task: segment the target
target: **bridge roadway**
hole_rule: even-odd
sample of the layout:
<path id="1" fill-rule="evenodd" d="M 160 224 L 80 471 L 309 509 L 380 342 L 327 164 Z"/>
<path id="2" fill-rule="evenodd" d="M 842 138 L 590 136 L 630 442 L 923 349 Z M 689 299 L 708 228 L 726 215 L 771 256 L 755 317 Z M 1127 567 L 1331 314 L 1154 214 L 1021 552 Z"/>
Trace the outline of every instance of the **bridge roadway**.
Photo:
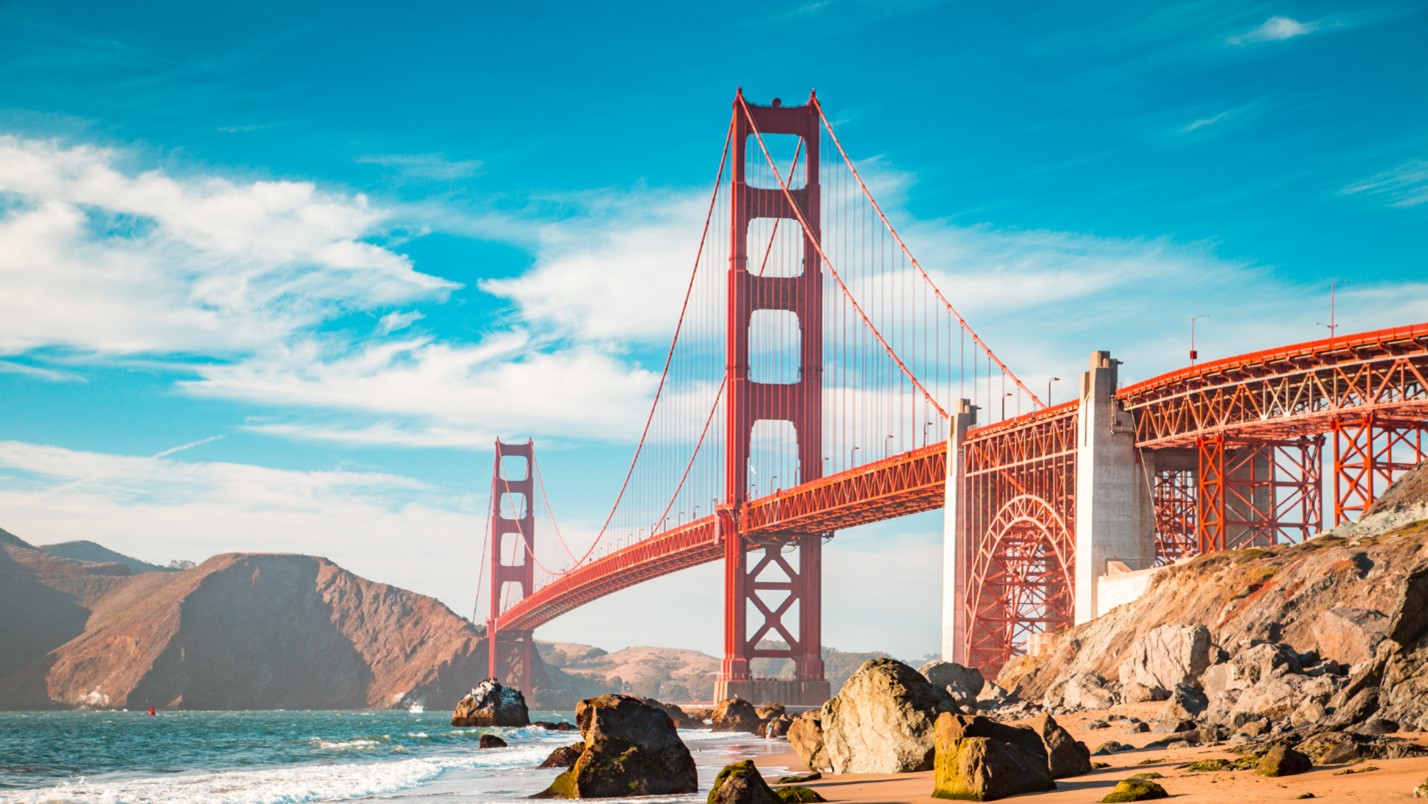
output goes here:
<path id="1" fill-rule="evenodd" d="M 1122 407 L 1135 415 L 1137 447 L 1153 449 L 1190 446 L 1207 437 L 1281 438 L 1329 432 L 1342 418 L 1374 416 L 1385 422 L 1404 422 L 1421 427 L 1428 418 L 1428 328 L 1427 322 L 1281 347 L 1194 365 L 1122 388 L 1115 394 Z M 716 513 L 663 532 L 574 569 L 501 613 L 498 630 L 528 631 L 594 599 L 673 572 L 717 560 L 724 556 L 722 534 L 735 532 L 735 517 L 742 517 L 741 531 L 752 536 L 833 531 L 943 507 L 946 475 L 946 444 L 939 442 L 750 501 L 741 512 L 722 505 Z M 1076 400 L 968 431 L 967 443 L 996 439 L 1017 441 L 1027 460 L 1035 460 L 1037 426 L 1066 419 L 1080 404 Z"/>

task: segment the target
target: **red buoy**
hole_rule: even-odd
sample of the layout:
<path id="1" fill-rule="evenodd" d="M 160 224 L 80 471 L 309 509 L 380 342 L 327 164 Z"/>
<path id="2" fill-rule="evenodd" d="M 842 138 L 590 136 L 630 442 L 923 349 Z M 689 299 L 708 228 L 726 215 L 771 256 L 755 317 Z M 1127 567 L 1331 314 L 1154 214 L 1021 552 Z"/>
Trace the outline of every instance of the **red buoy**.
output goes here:
<path id="1" fill-rule="evenodd" d="M 156 712 L 154 706 L 150 705 L 148 709 L 148 716 L 155 716 Z"/>

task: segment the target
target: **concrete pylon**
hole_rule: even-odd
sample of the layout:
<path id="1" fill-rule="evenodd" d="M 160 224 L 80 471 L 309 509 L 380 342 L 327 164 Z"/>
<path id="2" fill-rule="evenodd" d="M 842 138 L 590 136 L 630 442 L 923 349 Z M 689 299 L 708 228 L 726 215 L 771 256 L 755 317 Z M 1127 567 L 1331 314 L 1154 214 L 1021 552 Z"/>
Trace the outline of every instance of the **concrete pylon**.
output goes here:
<path id="1" fill-rule="evenodd" d="M 1090 368 L 1081 378 L 1077 431 L 1075 533 L 1075 623 L 1080 624 L 1099 616 L 1096 580 L 1106 572 L 1109 560 L 1122 561 L 1132 569 L 1150 568 L 1155 557 L 1151 468 L 1140 464 L 1134 444 L 1134 422 L 1130 414 L 1122 410 L 1115 399 L 1119 361 L 1112 359 L 1109 352 L 1099 351 L 1090 354 Z"/>
<path id="2" fill-rule="evenodd" d="M 965 521 L 967 510 L 964 451 L 966 433 L 976 422 L 976 407 L 968 399 L 960 399 L 949 419 L 949 433 L 947 445 L 944 514 L 943 594 L 941 652 L 943 660 L 965 664 L 967 659 L 968 614 L 966 604 L 971 556 Z"/>

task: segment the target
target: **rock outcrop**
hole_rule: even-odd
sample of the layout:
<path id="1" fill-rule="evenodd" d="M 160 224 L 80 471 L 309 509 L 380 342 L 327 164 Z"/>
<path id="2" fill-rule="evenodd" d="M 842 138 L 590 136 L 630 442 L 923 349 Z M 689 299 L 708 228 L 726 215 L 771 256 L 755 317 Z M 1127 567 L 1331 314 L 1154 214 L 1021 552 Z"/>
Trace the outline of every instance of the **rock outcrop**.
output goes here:
<path id="1" fill-rule="evenodd" d="M 99 707 L 214 709 L 327 709 L 404 707 L 412 703 L 449 705 L 483 675 L 486 661 L 485 641 L 475 627 L 435 599 L 357 577 L 323 558 L 295 555 L 227 554 L 185 571 L 134 573 L 128 565 L 71 560 L 43 552 L 0 530 L 0 709 Z"/>
<path id="2" fill-rule="evenodd" d="M 1075 740 L 1065 728 L 1060 726 L 1051 715 L 1045 714 L 1033 721 L 1032 727 L 1041 738 L 1047 757 L 1048 772 L 1053 779 L 1057 779 L 1083 775 L 1091 772 L 1092 766 L 1089 749 L 1085 744 Z"/>
<path id="3" fill-rule="evenodd" d="M 1428 472 L 1427 464 L 1406 475 L 1359 524 L 1335 530 L 1300 544 L 1206 554 L 1156 572 L 1144 596 L 1088 623 L 1059 632 L 1041 654 L 1012 659 L 995 682 L 1054 712 L 1102 708 L 1119 701 L 1169 700 L 1155 724 L 1161 732 L 1180 731 L 1187 724 L 1213 728 L 1213 733 L 1268 740 L 1306 737 L 1322 730 L 1380 732 L 1389 725 L 1411 730 L 1428 729 Z"/>
<path id="4" fill-rule="evenodd" d="M 750 703 L 738 698 L 732 698 L 720 702 L 715 708 L 711 717 L 711 729 L 720 732 L 739 732 L 752 734 L 757 732 L 761 719 L 754 706 Z"/>
<path id="5" fill-rule="evenodd" d="M 829 766 L 836 773 L 898 773 L 931 769 L 933 760 L 933 732 L 938 714 L 957 710 L 956 704 L 945 690 L 933 685 L 911 667 L 891 659 L 875 659 L 867 662 L 845 683 L 837 696 L 824 704 L 820 716 L 823 742 Z"/>
<path id="6" fill-rule="evenodd" d="M 919 668 L 918 672 L 932 684 L 945 690 L 959 706 L 965 709 L 974 706 L 985 684 L 985 680 L 981 672 L 975 668 L 969 668 L 956 663 L 938 660 L 929 662 Z"/>
<path id="7" fill-rule="evenodd" d="M 662 708 L 650 705 L 637 698 L 623 695 L 605 695 L 579 703 L 575 716 L 584 738 L 584 749 L 570 770 L 563 773 L 538 797 L 574 799 L 688 794 L 697 791 L 697 771 L 690 752 L 677 735 L 673 722 Z"/>
<path id="8" fill-rule="evenodd" d="M 752 760 L 745 760 L 725 767 L 720 772 L 713 783 L 707 799 L 708 804 L 781 804 L 782 800 L 765 781 Z"/>
<path id="9" fill-rule="evenodd" d="M 504 686 L 494 679 L 488 678 L 479 683 L 456 704 L 450 726 L 463 728 L 474 727 L 518 727 L 530 725 L 528 709 L 522 693 L 518 690 Z"/>
<path id="10" fill-rule="evenodd" d="M 814 771 L 832 770 L 824 743 L 820 710 L 805 711 L 795 718 L 789 726 L 786 735 L 791 747 L 805 765 Z"/>
<path id="11" fill-rule="evenodd" d="M 934 797 L 961 800 L 990 801 L 1014 795 L 1050 790 L 1056 787 L 1048 769 L 1048 759 L 1041 738 L 1034 731 L 1002 725 L 982 717 L 969 717 L 943 713 L 936 721 L 934 743 L 935 754 Z"/>

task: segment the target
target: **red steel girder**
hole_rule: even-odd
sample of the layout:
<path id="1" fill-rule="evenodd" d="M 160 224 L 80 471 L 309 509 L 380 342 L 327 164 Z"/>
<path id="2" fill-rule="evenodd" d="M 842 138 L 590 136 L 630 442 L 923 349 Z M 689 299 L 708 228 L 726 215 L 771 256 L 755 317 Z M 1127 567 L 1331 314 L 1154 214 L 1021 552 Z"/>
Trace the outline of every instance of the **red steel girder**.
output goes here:
<path id="1" fill-rule="evenodd" d="M 1193 366 L 1121 389 L 1116 396 L 1135 417 L 1137 446 L 1155 448 L 1193 445 L 1200 440 L 1222 435 L 1242 440 L 1283 440 L 1331 431 L 1335 421 L 1345 416 L 1373 413 L 1403 419 L 1425 420 L 1428 411 L 1428 322 L 1288 346 Z"/>

